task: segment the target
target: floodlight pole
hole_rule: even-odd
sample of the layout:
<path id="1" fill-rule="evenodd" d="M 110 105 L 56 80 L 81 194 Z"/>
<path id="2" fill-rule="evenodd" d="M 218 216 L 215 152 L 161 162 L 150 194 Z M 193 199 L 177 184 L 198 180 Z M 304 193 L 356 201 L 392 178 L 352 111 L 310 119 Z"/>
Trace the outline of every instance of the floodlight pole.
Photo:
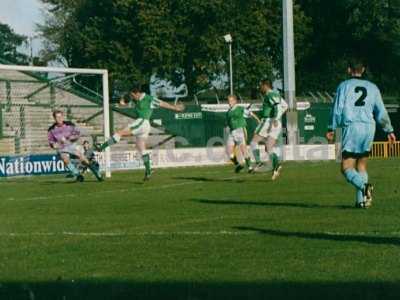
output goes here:
<path id="1" fill-rule="evenodd" d="M 41 36 L 37 35 L 33 35 L 35 36 L 30 36 L 28 37 L 29 49 L 29 55 L 30 53 L 29 61 L 29 65 L 32 66 L 34 65 L 33 60 L 33 41 L 39 37 Z"/>
<path id="2" fill-rule="evenodd" d="M 233 95 L 233 65 L 232 48 L 232 42 L 227 43 L 229 44 L 229 48 L 230 64 L 230 94 Z"/>
<path id="3" fill-rule="evenodd" d="M 298 142 L 298 132 L 297 107 L 295 95 L 295 62 L 294 39 L 293 16 L 293 0 L 283 0 L 283 41 L 284 63 L 284 86 L 285 98 L 289 104 L 289 111 L 287 116 L 288 145 L 296 145 Z"/>
<path id="4" fill-rule="evenodd" d="M 31 36 L 27 39 L 29 39 L 30 55 L 30 65 L 33 66 L 33 44 L 32 46 L 33 41 L 33 37 Z"/>
<path id="5" fill-rule="evenodd" d="M 224 39 L 227 44 L 228 44 L 229 48 L 229 56 L 230 72 L 229 77 L 230 75 L 230 93 L 232 96 L 234 91 L 233 88 L 233 62 L 232 49 L 232 45 L 233 39 L 231 34 L 229 33 L 224 36 Z"/>

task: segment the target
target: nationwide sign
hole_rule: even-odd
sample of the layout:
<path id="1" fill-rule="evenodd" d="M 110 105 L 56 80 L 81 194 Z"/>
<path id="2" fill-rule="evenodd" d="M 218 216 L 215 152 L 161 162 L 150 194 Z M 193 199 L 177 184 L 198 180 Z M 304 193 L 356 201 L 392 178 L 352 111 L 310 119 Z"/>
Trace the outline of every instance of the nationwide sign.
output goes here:
<path id="1" fill-rule="evenodd" d="M 0 177 L 25 176 L 35 175 L 58 174 L 65 173 L 66 171 L 64 163 L 60 159 L 57 155 L 29 155 L 25 156 L 14 156 L 0 157 Z"/>
<path id="2" fill-rule="evenodd" d="M 153 149 L 152 154 L 152 160 L 154 168 L 179 167 L 199 166 L 214 165 L 223 165 L 227 163 L 229 159 L 226 154 L 225 147 L 209 147 L 207 148 L 158 149 Z M 0 178 L 4 177 L 23 176 L 61 174 L 68 172 L 63 163 L 57 155 L 53 154 L 37 155 L 18 156 L 0 157 Z M 322 160 L 332 160 L 336 158 L 335 145 L 297 145 L 293 146 L 284 146 L 278 149 L 283 160 L 287 161 Z M 120 151 L 111 153 L 111 170 L 115 171 L 120 170 L 135 170 L 144 168 L 141 156 L 135 151 Z M 96 159 L 99 163 L 102 170 L 105 170 L 105 157 L 104 153 L 97 153 Z M 261 158 L 267 162 L 268 156 L 264 150 Z"/>

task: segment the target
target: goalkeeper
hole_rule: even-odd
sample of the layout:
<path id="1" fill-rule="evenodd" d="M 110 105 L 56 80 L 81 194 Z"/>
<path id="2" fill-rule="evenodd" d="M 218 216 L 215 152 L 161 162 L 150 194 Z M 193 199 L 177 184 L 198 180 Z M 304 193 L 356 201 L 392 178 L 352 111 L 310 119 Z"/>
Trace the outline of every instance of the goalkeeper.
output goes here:
<path id="1" fill-rule="evenodd" d="M 84 178 L 77 167 L 72 161 L 72 159 L 77 158 L 83 165 L 88 167 L 99 181 L 103 180 L 102 176 L 98 169 L 91 163 L 89 161 L 82 152 L 77 144 L 80 137 L 80 132 L 72 122 L 64 121 L 64 113 L 59 110 L 53 111 L 53 117 L 55 122 L 48 130 L 48 141 L 51 148 L 57 151 L 66 166 L 72 175 L 80 182 L 84 181 Z"/>

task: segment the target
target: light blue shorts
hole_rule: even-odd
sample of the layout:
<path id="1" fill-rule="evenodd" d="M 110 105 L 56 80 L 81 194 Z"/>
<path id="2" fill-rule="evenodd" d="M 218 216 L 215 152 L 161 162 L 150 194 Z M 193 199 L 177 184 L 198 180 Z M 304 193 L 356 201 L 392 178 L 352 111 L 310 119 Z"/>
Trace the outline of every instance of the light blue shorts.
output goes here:
<path id="1" fill-rule="evenodd" d="M 342 152 L 345 152 L 359 154 L 370 152 L 372 147 L 375 135 L 376 128 L 376 124 L 358 123 L 353 123 L 353 124 L 343 127 L 342 132 L 343 137 L 342 138 Z"/>

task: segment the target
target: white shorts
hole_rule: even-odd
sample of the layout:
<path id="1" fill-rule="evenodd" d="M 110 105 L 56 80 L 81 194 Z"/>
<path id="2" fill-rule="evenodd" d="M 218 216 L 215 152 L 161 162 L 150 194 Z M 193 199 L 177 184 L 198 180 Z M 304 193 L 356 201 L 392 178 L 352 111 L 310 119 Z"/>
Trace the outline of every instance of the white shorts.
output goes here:
<path id="1" fill-rule="evenodd" d="M 151 130 L 151 126 L 149 120 L 143 119 L 136 119 L 134 122 L 129 125 L 126 129 L 130 130 L 131 132 L 134 137 L 143 138 L 147 138 L 149 135 Z"/>
<path id="2" fill-rule="evenodd" d="M 241 145 L 246 144 L 247 136 L 247 132 L 245 128 L 239 128 L 229 132 L 227 140 L 227 144 L 228 146 Z"/>
<path id="3" fill-rule="evenodd" d="M 262 119 L 260 124 L 256 127 L 255 134 L 256 134 L 264 138 L 266 138 L 270 137 L 276 140 L 278 139 L 282 131 L 282 125 L 281 121 L 277 120 L 276 119 L 277 126 L 275 127 L 273 123 L 273 119 L 267 118 L 269 119 Z"/>

